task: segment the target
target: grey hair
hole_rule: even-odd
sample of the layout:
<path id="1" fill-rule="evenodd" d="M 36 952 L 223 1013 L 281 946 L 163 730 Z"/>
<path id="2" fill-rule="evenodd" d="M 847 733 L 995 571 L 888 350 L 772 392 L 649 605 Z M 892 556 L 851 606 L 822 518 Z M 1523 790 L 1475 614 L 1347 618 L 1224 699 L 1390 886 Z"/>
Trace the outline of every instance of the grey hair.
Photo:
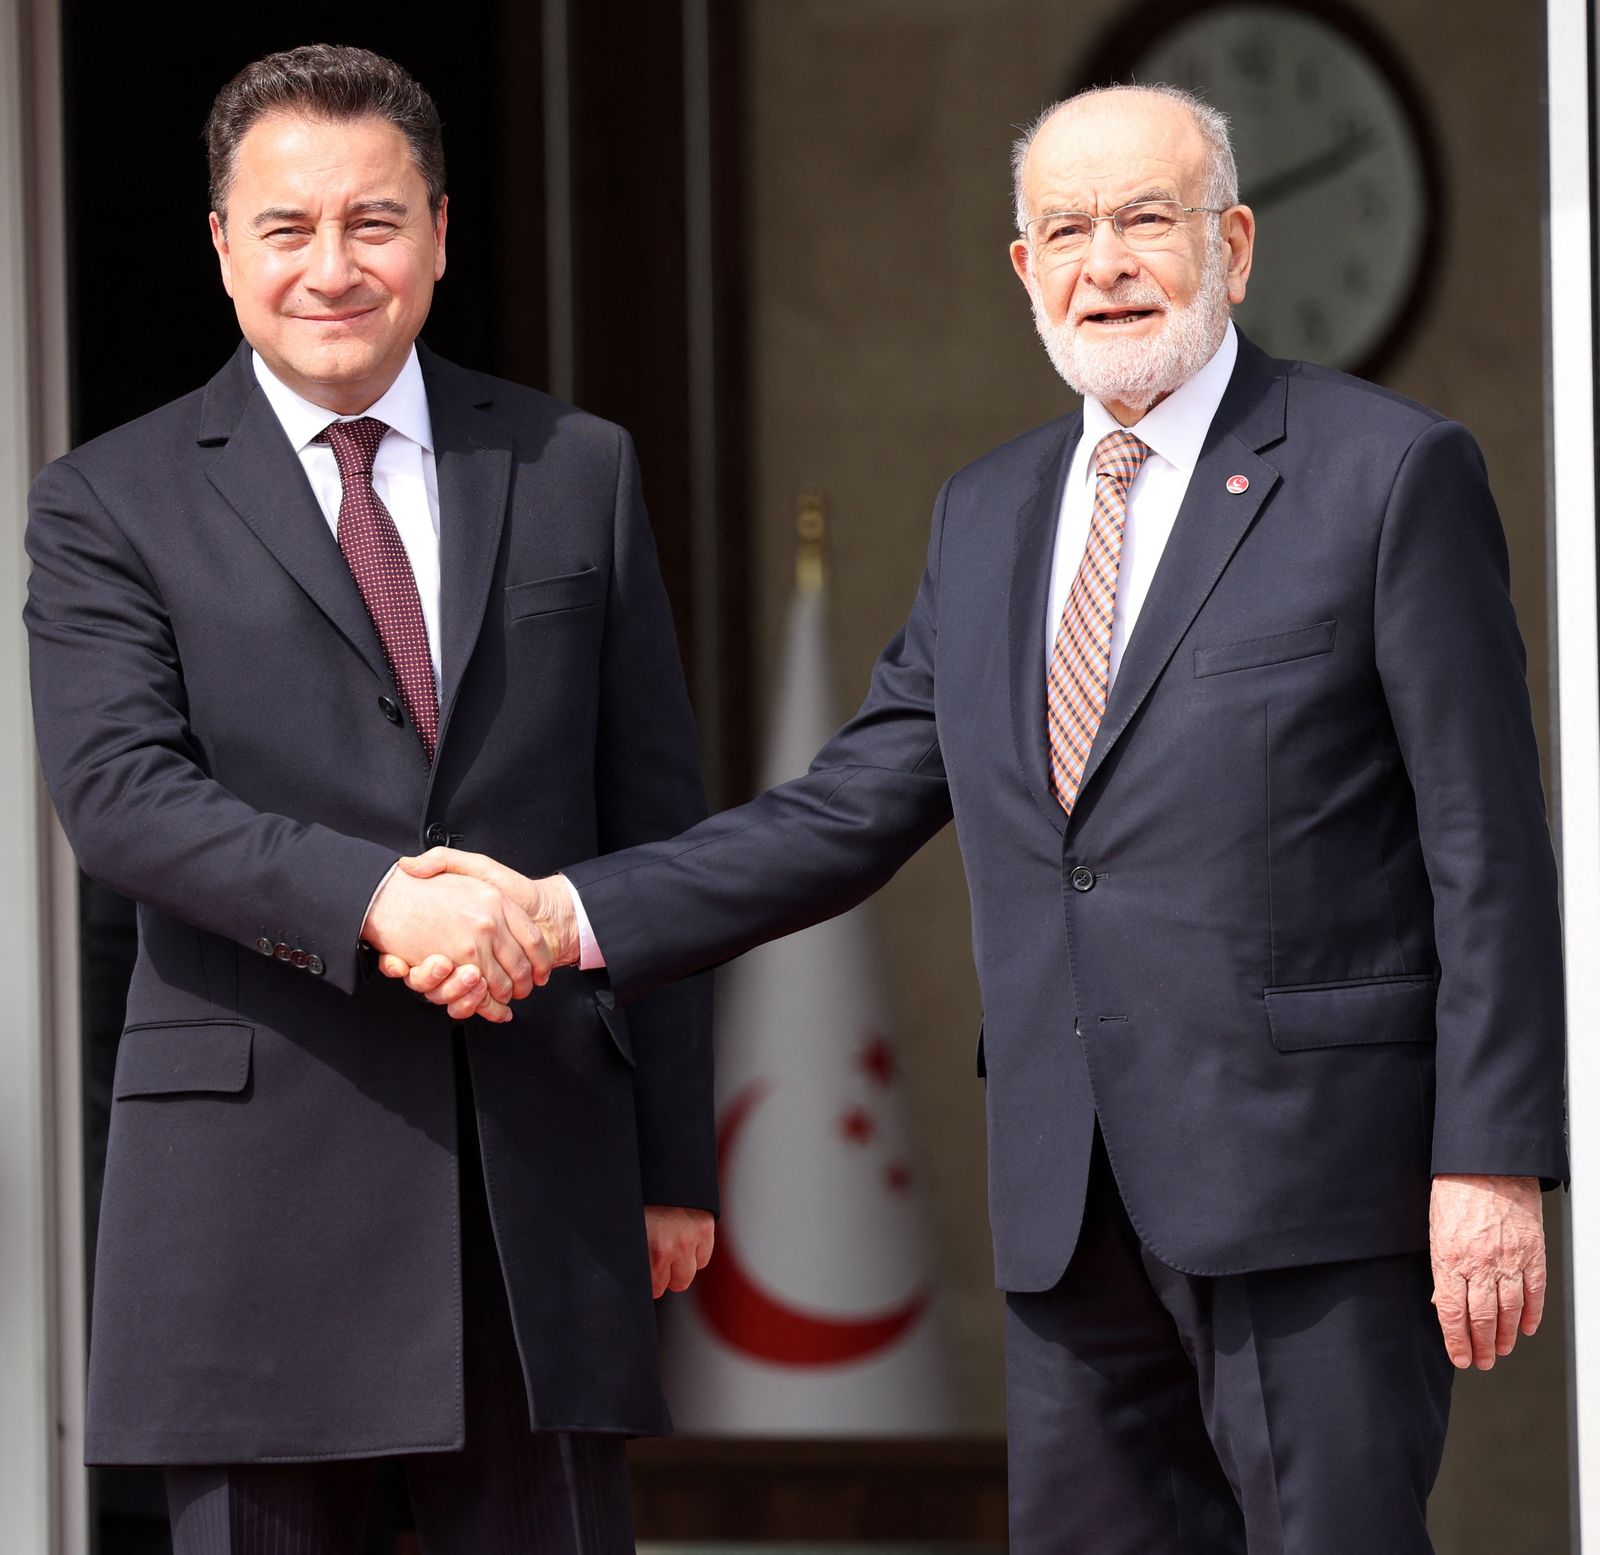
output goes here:
<path id="1" fill-rule="evenodd" d="M 1029 215 L 1023 180 L 1025 164 L 1034 141 L 1047 123 L 1062 111 L 1092 99 L 1116 93 L 1130 93 L 1166 99 L 1182 106 L 1190 115 L 1206 147 L 1206 182 L 1202 198 L 1208 207 L 1227 208 L 1238 203 L 1238 178 L 1227 116 L 1195 94 L 1173 85 L 1154 83 L 1092 87 L 1046 107 L 1021 133 L 1013 143 L 1011 159 L 1015 218 L 1019 232 L 1026 232 Z"/>

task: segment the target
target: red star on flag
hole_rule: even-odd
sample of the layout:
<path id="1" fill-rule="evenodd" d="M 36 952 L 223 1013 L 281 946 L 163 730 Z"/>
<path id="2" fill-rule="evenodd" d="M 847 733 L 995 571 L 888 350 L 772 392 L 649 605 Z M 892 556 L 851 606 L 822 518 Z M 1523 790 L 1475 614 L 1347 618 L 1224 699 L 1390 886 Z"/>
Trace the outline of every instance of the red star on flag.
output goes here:
<path id="1" fill-rule="evenodd" d="M 873 1033 L 861 1052 L 858 1061 L 860 1069 L 877 1083 L 886 1086 L 892 1083 L 896 1075 L 898 1067 L 897 1055 L 889 1039 L 880 1033 Z"/>
<path id="2" fill-rule="evenodd" d="M 855 1107 L 844 1113 L 838 1121 L 838 1127 L 841 1134 L 850 1144 L 865 1145 L 871 1141 L 877 1132 L 877 1125 L 871 1114 L 861 1107 Z"/>

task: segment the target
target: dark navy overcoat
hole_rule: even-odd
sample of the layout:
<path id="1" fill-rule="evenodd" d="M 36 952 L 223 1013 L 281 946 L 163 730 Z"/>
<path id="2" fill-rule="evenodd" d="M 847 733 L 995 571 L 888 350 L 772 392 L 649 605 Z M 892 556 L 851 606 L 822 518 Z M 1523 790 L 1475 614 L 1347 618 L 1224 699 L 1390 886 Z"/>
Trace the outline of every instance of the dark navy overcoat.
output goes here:
<path id="1" fill-rule="evenodd" d="M 223 1462 L 368 1456 L 460 1447 L 463 1433 L 456 1119 L 449 1019 L 363 964 L 357 945 L 370 897 L 393 861 L 446 836 L 538 875 L 584 855 L 674 833 L 704 814 L 693 729 L 630 442 L 619 429 L 538 394 L 422 355 L 437 459 L 442 577 L 442 733 L 431 770 L 413 731 L 385 715 L 395 690 L 362 599 L 243 348 L 206 388 L 76 450 L 41 473 L 31 495 L 29 625 L 35 718 L 44 771 L 67 833 L 87 872 L 139 901 L 139 948 L 116 1070 L 93 1308 L 86 1452 L 94 1462 Z M 659 1384 L 642 1204 L 715 1205 L 706 989 L 670 990 L 621 1014 L 603 980 L 565 972 L 503 1027 L 474 1020 L 465 1032 L 492 1215 L 536 1427 L 654 1432 L 668 1426 Z"/>

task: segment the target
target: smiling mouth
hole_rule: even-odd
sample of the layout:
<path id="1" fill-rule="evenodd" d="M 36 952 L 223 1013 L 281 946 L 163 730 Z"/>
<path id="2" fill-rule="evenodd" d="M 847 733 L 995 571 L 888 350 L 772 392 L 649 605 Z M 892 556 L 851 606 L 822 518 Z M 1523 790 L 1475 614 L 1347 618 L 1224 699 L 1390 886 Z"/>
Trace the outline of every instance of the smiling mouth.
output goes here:
<path id="1" fill-rule="evenodd" d="M 1155 316 L 1160 310 L 1152 308 L 1119 308 L 1086 313 L 1082 319 L 1083 323 L 1115 327 L 1131 325 Z"/>
<path id="2" fill-rule="evenodd" d="M 366 316 L 375 310 L 371 308 L 359 308 L 340 311 L 322 315 L 298 315 L 299 321 L 325 324 L 333 324 L 349 322 Z"/>

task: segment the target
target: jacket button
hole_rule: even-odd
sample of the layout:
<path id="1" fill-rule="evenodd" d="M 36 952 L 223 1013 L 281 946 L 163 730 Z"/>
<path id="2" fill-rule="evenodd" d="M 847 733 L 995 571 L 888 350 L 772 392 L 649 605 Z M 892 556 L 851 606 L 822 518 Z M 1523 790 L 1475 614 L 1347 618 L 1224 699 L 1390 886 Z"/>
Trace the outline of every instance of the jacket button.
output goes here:
<path id="1" fill-rule="evenodd" d="M 429 848 L 448 846 L 450 839 L 450 835 L 446 826 L 441 823 L 436 822 L 429 825 L 424 834 L 424 841 Z"/>
<path id="2" fill-rule="evenodd" d="M 385 694 L 378 697 L 378 706 L 387 720 L 397 726 L 403 724 L 403 713 L 395 699 Z"/>
<path id="3" fill-rule="evenodd" d="M 305 969 L 313 976 L 323 976 L 325 969 L 324 963 L 321 957 L 311 953 L 307 958 Z"/>
<path id="4" fill-rule="evenodd" d="M 274 953 L 273 941 L 266 937 L 261 937 L 255 942 L 254 949 L 263 956 L 271 957 Z"/>
<path id="5" fill-rule="evenodd" d="M 273 953 L 276 959 L 282 962 L 290 962 L 292 955 L 292 949 L 287 943 L 279 942 L 273 947 Z"/>
<path id="6" fill-rule="evenodd" d="M 1096 877 L 1092 869 L 1081 865 L 1074 868 L 1069 876 L 1070 884 L 1076 891 L 1087 892 L 1094 888 Z"/>
<path id="7" fill-rule="evenodd" d="M 297 948 L 292 951 L 290 959 L 292 965 L 298 969 L 304 969 L 308 963 L 308 954 L 301 949 Z"/>

